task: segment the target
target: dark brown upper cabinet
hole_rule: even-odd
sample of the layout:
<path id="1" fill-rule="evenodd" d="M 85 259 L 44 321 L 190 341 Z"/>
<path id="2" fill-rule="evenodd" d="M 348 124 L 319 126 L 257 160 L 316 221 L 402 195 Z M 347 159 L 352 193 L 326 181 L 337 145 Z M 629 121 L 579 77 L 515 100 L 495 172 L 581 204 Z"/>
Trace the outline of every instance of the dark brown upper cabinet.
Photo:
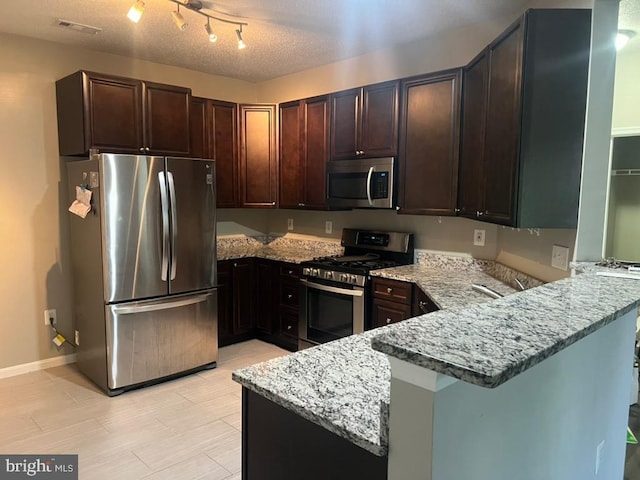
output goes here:
<path id="1" fill-rule="evenodd" d="M 232 208 L 238 206 L 238 130 L 237 126 L 238 118 L 238 104 L 217 100 L 210 100 L 208 104 L 209 138 L 209 149 L 210 157 L 216 161 L 216 184 L 217 188 L 216 199 L 218 208 Z"/>
<path id="2" fill-rule="evenodd" d="M 279 207 L 284 208 L 296 208 L 322 210 L 327 209 L 326 194 L 326 166 L 329 156 L 329 137 L 330 105 L 328 95 L 280 104 L 280 192 Z"/>
<path id="3" fill-rule="evenodd" d="M 191 108 L 191 156 L 197 158 L 210 158 L 216 161 L 216 200 L 218 208 L 232 208 L 237 206 L 237 104 L 218 100 L 193 97 Z"/>
<path id="4" fill-rule="evenodd" d="M 239 207 L 267 207 L 274 208 L 277 204 L 278 178 L 278 172 L 276 132 L 276 106 L 272 104 L 256 105 L 239 104 L 240 130 L 239 188 L 240 198 Z"/>
<path id="5" fill-rule="evenodd" d="M 86 155 L 92 147 L 104 152 L 190 156 L 190 120 L 191 90 L 186 88 L 83 71 L 79 71 L 56 82 L 56 93 L 58 116 L 59 150 L 61 155 Z"/>
<path id="6" fill-rule="evenodd" d="M 460 93 L 461 74 L 460 68 L 421 76 L 403 80 L 401 84 L 402 96 L 398 166 L 398 182 L 399 190 L 398 199 L 399 213 L 434 215 L 454 215 L 457 203 Z"/>
<path id="7" fill-rule="evenodd" d="M 494 223 L 526 228 L 575 228 L 577 221 L 585 115 L 590 42 L 591 10 L 544 9 L 528 11 L 493 42 L 463 70 L 463 107 L 459 196 L 460 215 Z"/>
<path id="8" fill-rule="evenodd" d="M 331 94 L 331 160 L 396 156 L 398 139 L 398 99 L 399 81 L 392 81 L 339 92 Z"/>

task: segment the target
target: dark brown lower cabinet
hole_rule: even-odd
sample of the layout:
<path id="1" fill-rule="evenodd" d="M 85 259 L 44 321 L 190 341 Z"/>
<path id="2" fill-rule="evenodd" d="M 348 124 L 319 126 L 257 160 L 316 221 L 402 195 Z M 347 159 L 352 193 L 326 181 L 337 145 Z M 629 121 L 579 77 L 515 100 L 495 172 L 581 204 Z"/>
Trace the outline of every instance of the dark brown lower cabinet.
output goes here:
<path id="1" fill-rule="evenodd" d="M 374 328 L 391 324 L 413 317 L 439 310 L 435 303 L 415 284 L 389 279 L 374 277 L 372 281 L 372 298 L 370 328 Z"/>
<path id="2" fill-rule="evenodd" d="M 350 480 L 354 479 L 383 480 L 387 479 L 388 458 L 377 456 L 341 437 L 311 422 L 265 398 L 243 387 L 242 404 L 242 480 Z"/>
<path id="3" fill-rule="evenodd" d="M 219 286 L 218 297 L 218 338 L 219 346 L 223 346 L 249 339 L 255 337 L 254 298 L 254 276 L 253 259 L 237 259 L 218 262 L 218 282 Z"/>
<path id="4" fill-rule="evenodd" d="M 263 259 L 242 259 L 218 261 L 218 329 L 219 345 L 224 346 L 254 338 L 258 338 L 292 351 L 297 350 L 298 340 L 298 306 L 299 284 L 301 269 L 299 265 Z"/>

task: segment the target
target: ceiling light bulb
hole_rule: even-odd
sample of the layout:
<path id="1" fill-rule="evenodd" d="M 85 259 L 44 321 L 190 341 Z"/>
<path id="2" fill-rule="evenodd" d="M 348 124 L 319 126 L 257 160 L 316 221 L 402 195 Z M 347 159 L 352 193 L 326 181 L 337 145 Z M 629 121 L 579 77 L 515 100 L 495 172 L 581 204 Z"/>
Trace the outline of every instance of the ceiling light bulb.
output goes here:
<path id="1" fill-rule="evenodd" d="M 188 25 L 179 11 L 179 6 L 177 11 L 172 11 L 171 14 L 173 18 L 174 22 L 179 29 L 183 31 L 187 29 Z"/>
<path id="2" fill-rule="evenodd" d="M 209 41 L 214 44 L 217 40 L 217 35 L 215 34 L 210 26 L 209 21 L 206 25 L 205 23 L 205 29 L 209 37 Z"/>
<path id="3" fill-rule="evenodd" d="M 621 50 L 636 33 L 635 31 L 631 30 L 619 30 L 616 36 L 615 42 L 616 50 Z"/>
<path id="4" fill-rule="evenodd" d="M 242 38 L 241 28 L 236 30 L 236 34 L 238 41 L 238 49 L 242 49 L 246 48 L 246 45 Z"/>
<path id="5" fill-rule="evenodd" d="M 131 7 L 127 13 L 127 17 L 134 23 L 138 23 L 141 18 L 144 11 L 145 3 L 141 0 L 137 0 Z"/>

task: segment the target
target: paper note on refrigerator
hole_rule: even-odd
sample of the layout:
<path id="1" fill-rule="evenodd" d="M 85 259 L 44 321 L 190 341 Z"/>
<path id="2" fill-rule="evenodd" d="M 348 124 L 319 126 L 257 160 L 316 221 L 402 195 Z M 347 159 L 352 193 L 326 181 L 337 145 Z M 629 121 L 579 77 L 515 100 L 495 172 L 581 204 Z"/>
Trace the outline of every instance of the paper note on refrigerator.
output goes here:
<path id="1" fill-rule="evenodd" d="M 76 185 L 76 198 L 71 205 L 68 210 L 72 213 L 76 214 L 84 219 L 91 210 L 91 200 L 92 192 L 85 188 Z"/>

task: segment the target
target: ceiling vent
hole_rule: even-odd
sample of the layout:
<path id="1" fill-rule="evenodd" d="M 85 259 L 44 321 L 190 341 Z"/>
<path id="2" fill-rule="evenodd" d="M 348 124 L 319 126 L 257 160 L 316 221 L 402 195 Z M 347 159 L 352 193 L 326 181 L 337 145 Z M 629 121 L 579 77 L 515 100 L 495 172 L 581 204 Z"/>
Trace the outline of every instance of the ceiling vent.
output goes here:
<path id="1" fill-rule="evenodd" d="M 71 21 L 62 19 L 57 19 L 56 24 L 57 26 L 72 30 L 78 32 L 89 34 L 93 34 L 94 35 L 99 33 L 103 30 L 100 28 Z"/>

